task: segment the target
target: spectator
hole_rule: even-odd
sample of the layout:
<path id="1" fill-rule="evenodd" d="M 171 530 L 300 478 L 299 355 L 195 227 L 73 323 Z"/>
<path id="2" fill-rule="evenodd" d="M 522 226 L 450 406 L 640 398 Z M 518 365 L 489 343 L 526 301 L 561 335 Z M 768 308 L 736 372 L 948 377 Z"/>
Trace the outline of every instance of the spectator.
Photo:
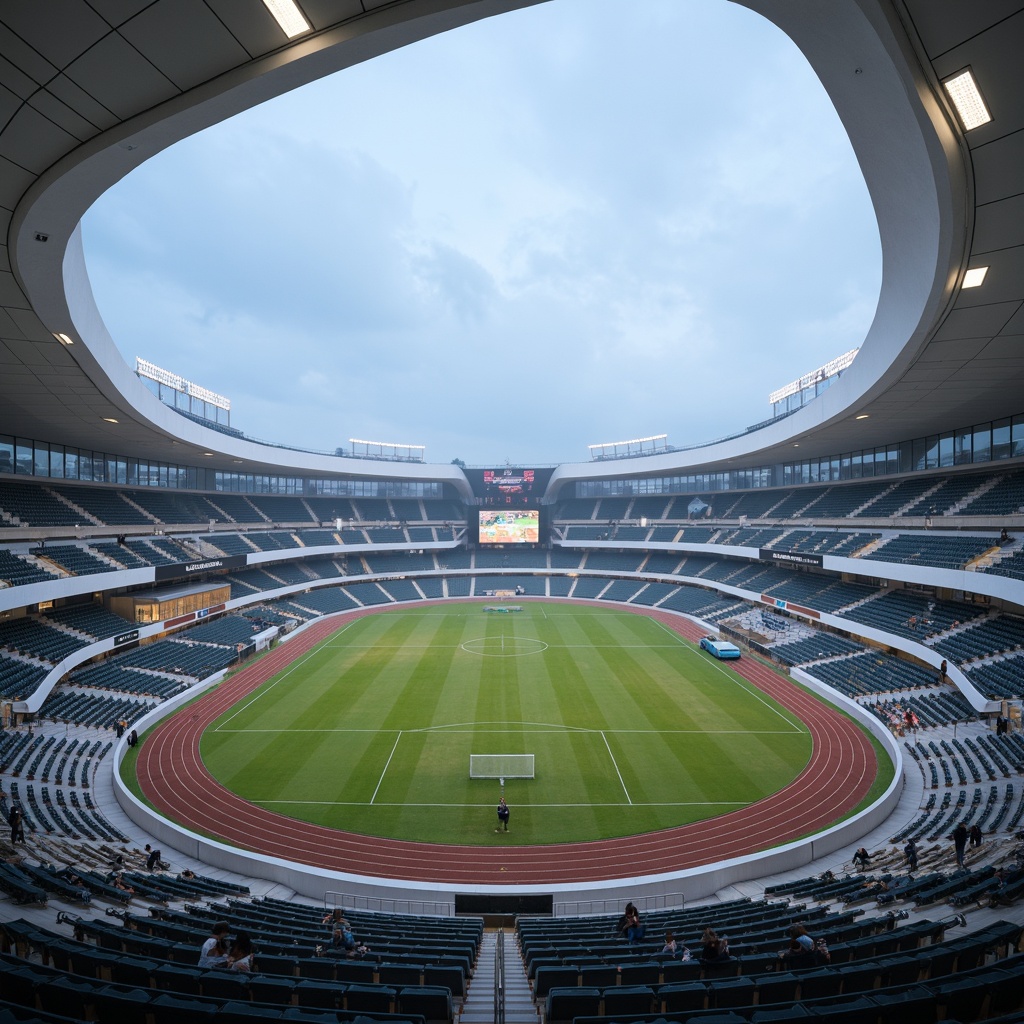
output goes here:
<path id="1" fill-rule="evenodd" d="M 18 842 L 25 842 L 23 818 L 23 810 L 18 802 L 13 804 L 9 813 L 8 821 L 11 829 L 11 841 L 12 845 Z"/>
<path id="2" fill-rule="evenodd" d="M 715 931 L 710 925 L 706 925 L 703 930 L 701 941 L 702 945 L 701 952 L 701 960 L 706 963 L 720 963 L 728 961 L 730 958 L 727 939 L 719 937 Z"/>
<path id="3" fill-rule="evenodd" d="M 235 939 L 227 956 L 225 965 L 231 970 L 241 973 L 252 973 L 254 957 L 251 940 L 248 934 L 244 932 L 239 932 Z"/>
<path id="4" fill-rule="evenodd" d="M 852 862 L 855 869 L 862 869 L 868 867 L 870 863 L 871 856 L 865 848 L 861 847 L 853 854 Z"/>
<path id="5" fill-rule="evenodd" d="M 631 923 L 632 916 L 636 913 L 636 909 L 632 902 L 628 902 L 616 926 L 616 933 L 617 937 L 625 938 Z"/>
<path id="6" fill-rule="evenodd" d="M 911 837 L 905 846 L 903 851 L 908 868 L 908 872 L 912 874 L 917 871 L 918 865 L 918 852 L 915 839 Z"/>
<path id="7" fill-rule="evenodd" d="M 162 851 L 157 848 L 152 848 L 150 844 L 145 844 L 145 850 L 148 855 L 146 863 L 146 866 L 149 871 L 153 871 L 158 866 L 162 856 Z"/>
<path id="8" fill-rule="evenodd" d="M 626 939 L 629 944 L 635 944 L 643 939 L 646 933 L 646 925 L 642 923 L 641 919 L 637 910 L 633 907 L 629 917 L 626 933 Z"/>
<path id="9" fill-rule="evenodd" d="M 811 966 L 814 962 L 814 942 L 803 924 L 795 923 L 789 927 L 788 932 L 790 943 L 786 950 L 780 951 L 779 958 L 785 961 L 790 966 Z"/>
<path id="10" fill-rule="evenodd" d="M 982 830 L 978 824 L 974 824 L 970 829 L 969 834 L 969 843 L 972 848 L 980 848 L 982 844 Z"/>
<path id="11" fill-rule="evenodd" d="M 230 930 L 229 925 L 225 922 L 217 922 L 212 926 L 210 935 L 203 944 L 197 966 L 204 968 L 216 967 L 225 965 L 228 959 L 227 946 L 227 936 Z"/>
<path id="12" fill-rule="evenodd" d="M 965 865 L 964 861 L 968 835 L 967 829 L 961 821 L 953 831 L 950 837 L 954 841 L 955 857 L 956 863 L 958 868 L 963 869 Z"/>
<path id="13" fill-rule="evenodd" d="M 677 944 L 672 931 L 667 931 L 665 937 L 665 942 L 661 951 L 664 954 L 668 954 L 675 955 L 677 951 Z"/>

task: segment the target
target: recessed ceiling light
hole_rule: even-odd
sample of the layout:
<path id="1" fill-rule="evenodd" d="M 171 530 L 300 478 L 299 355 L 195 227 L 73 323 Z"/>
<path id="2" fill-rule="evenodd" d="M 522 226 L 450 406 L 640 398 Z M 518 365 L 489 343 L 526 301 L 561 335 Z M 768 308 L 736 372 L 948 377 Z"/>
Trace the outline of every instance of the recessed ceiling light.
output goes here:
<path id="1" fill-rule="evenodd" d="M 857 421 L 858 420 L 864 420 L 868 418 L 869 418 L 869 414 L 860 414 L 855 417 Z"/>
<path id="2" fill-rule="evenodd" d="M 799 443 L 795 443 L 794 442 L 793 447 L 798 447 L 800 446 Z"/>
<path id="3" fill-rule="evenodd" d="M 966 271 L 962 286 L 964 288 L 972 288 L 979 287 L 983 284 L 989 268 L 987 266 L 972 268 Z"/>
<path id="4" fill-rule="evenodd" d="M 264 4 L 286 35 L 290 39 L 310 30 L 311 27 L 293 0 L 263 0 Z"/>
<path id="5" fill-rule="evenodd" d="M 213 453 L 206 451 L 208 452 L 203 452 L 203 456 L 208 457 L 213 457 Z"/>
<path id="6" fill-rule="evenodd" d="M 965 131 L 973 129 L 991 121 L 992 117 L 987 108 L 970 69 L 966 69 L 946 80 L 943 84 L 955 107 Z"/>
<path id="7" fill-rule="evenodd" d="M 111 417 L 102 417 L 103 421 L 113 424 L 118 424 L 119 420 L 115 418 Z"/>
<path id="8" fill-rule="evenodd" d="M 65 345 L 69 346 L 74 344 L 73 340 L 65 333 L 55 333 L 54 336 L 56 339 Z"/>

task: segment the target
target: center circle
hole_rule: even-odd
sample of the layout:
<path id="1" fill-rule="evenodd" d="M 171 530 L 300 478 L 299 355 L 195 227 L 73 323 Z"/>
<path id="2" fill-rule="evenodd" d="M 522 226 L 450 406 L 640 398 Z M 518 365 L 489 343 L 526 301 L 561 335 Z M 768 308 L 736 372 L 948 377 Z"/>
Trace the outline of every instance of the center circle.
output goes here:
<path id="1" fill-rule="evenodd" d="M 460 646 L 465 652 L 485 657 L 518 657 L 540 653 L 548 648 L 548 644 L 539 640 L 525 637 L 507 636 L 494 637 L 490 636 L 465 641 Z"/>

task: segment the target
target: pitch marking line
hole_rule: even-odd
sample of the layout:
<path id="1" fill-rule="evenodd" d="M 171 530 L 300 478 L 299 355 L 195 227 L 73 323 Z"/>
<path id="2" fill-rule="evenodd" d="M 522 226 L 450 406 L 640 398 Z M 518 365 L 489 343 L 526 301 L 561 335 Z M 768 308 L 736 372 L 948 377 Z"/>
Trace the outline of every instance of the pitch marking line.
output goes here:
<path id="1" fill-rule="evenodd" d="M 326 641 L 315 646 L 303 657 L 292 663 L 280 676 L 277 680 L 264 688 L 260 688 L 251 699 L 238 705 L 236 711 L 227 718 L 221 725 L 216 727 L 213 731 L 220 732 L 221 728 L 283 681 L 293 672 L 328 646 Z M 359 620 L 354 620 L 337 632 L 343 632 Z M 338 633 L 331 633 L 332 638 Z"/>
<path id="2" fill-rule="evenodd" d="M 618 766 L 611 749 L 604 731 L 601 731 L 600 734 L 605 744 L 614 767 L 627 799 L 627 801 L 632 807 L 632 802 Z"/>
<path id="3" fill-rule="evenodd" d="M 744 685 L 746 681 L 741 676 L 728 672 L 724 666 L 718 663 L 716 659 L 712 659 L 713 667 L 728 678 L 733 683 L 746 691 L 757 700 L 764 704 L 766 708 L 779 717 L 789 725 L 794 727 L 793 731 L 801 733 L 808 731 L 797 727 L 794 722 L 775 707 L 771 705 L 759 691 L 748 685 Z M 676 636 L 666 625 L 655 619 L 661 628 L 671 635 Z M 690 651 L 689 643 L 680 635 L 679 644 Z M 694 645 L 695 652 L 701 649 Z"/>
<path id="4" fill-rule="evenodd" d="M 263 806 L 277 805 L 294 806 L 328 806 L 368 808 L 370 803 L 351 801 L 299 800 L 277 799 L 267 800 L 253 799 L 253 803 Z M 663 802 L 637 803 L 629 805 L 637 808 L 656 807 L 715 807 L 724 806 L 748 807 L 751 801 L 689 801 L 685 802 Z M 399 803 L 382 802 L 372 806 L 379 807 L 475 809 L 492 807 L 492 803 L 427 803 L 403 801 Z M 517 804 L 521 808 L 543 808 L 554 809 L 579 808 L 579 803 L 521 803 Z M 588 802 L 586 806 L 621 808 L 622 804 L 618 802 L 612 803 L 608 802 L 594 803 Z"/>
<path id="5" fill-rule="evenodd" d="M 779 735 L 789 736 L 799 732 L 791 729 L 779 730 L 761 730 L 743 729 L 721 730 L 705 729 L 675 730 L 631 729 L 603 730 L 569 726 L 552 726 L 543 728 L 517 730 L 516 735 L 557 735 L 564 732 L 621 735 L 742 735 L 746 736 Z M 230 734 L 266 733 L 281 734 L 368 734 L 383 734 L 394 729 L 337 727 L 333 728 L 278 728 L 274 729 L 256 728 L 221 729 L 216 731 Z M 449 734 L 507 733 L 512 723 L 501 724 L 494 728 L 471 727 L 467 722 L 467 727 L 453 726 L 434 726 L 418 728 L 407 728 L 402 732 L 415 733 L 443 732 Z"/>
<path id="6" fill-rule="evenodd" d="M 382 783 L 387 770 L 389 766 L 402 735 L 400 730 L 394 744 L 394 745 L 382 772 L 381 776 L 371 798 L 370 803 L 372 805 Z"/>

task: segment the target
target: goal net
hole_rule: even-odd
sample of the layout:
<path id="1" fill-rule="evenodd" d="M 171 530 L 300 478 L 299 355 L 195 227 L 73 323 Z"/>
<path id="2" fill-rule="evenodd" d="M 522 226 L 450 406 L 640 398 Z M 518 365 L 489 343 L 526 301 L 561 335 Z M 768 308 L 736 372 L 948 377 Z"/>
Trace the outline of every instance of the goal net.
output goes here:
<path id="1" fill-rule="evenodd" d="M 470 779 L 516 778 L 534 778 L 534 754 L 470 754 Z"/>

